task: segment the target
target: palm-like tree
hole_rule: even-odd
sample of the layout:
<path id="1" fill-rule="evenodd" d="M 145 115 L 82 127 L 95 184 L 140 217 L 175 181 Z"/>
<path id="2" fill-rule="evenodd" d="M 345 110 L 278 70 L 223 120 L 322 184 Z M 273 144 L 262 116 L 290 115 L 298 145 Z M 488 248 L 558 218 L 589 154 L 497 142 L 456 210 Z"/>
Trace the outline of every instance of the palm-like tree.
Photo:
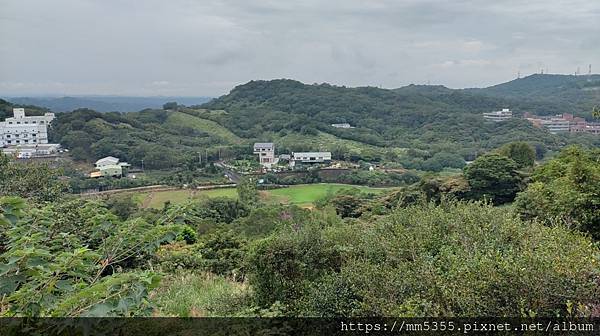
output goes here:
<path id="1" fill-rule="evenodd" d="M 596 108 L 595 106 L 592 112 L 592 115 L 596 118 L 600 119 L 600 106 L 596 106 Z"/>

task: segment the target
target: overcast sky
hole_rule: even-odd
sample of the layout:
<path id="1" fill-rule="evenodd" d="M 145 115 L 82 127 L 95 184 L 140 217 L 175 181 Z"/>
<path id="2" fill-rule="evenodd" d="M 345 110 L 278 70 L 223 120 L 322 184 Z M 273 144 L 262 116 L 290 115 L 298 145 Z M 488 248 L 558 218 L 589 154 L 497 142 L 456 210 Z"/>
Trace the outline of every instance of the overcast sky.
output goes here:
<path id="1" fill-rule="evenodd" d="M 453 88 L 486 86 L 514 79 L 519 71 L 524 75 L 546 69 L 551 73 L 574 73 L 579 66 L 584 73 L 592 62 L 600 70 L 600 1 L 594 0 L 394 0 L 66 0 L 0 0 L 0 95 L 79 95 L 84 94 L 216 96 L 226 93 L 236 85 L 255 79 L 292 78 L 308 83 L 323 82 L 349 86 L 376 86 L 390 88 L 411 84 L 442 84 Z"/>

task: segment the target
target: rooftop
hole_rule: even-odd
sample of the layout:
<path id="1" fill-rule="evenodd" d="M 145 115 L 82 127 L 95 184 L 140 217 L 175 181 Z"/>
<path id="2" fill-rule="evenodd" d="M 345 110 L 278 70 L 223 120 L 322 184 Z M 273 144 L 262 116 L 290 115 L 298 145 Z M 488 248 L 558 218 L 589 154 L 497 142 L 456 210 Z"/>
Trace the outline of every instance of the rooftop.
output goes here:
<path id="1" fill-rule="evenodd" d="M 254 148 L 273 148 L 274 146 L 274 144 L 272 143 L 255 143 L 254 146 Z"/>
<path id="2" fill-rule="evenodd" d="M 102 158 L 96 161 L 96 164 L 104 162 L 111 162 L 118 163 L 119 161 L 119 159 L 111 156 L 107 156 L 109 157 Z"/>

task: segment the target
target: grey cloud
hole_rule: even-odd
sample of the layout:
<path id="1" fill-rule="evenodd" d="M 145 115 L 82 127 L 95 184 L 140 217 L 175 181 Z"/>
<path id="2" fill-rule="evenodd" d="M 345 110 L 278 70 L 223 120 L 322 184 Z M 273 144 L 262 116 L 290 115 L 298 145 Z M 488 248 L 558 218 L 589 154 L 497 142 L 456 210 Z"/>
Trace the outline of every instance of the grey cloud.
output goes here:
<path id="1" fill-rule="evenodd" d="M 1 0 L 0 21 L 0 95 L 51 93 L 59 94 L 216 95 L 225 93 L 235 85 L 254 79 L 293 78 L 309 83 L 326 82 L 351 86 L 368 85 L 395 87 L 412 83 L 444 84 L 453 87 L 485 86 L 514 78 L 518 70 L 524 74 L 548 67 L 555 72 L 572 73 L 578 66 L 583 69 L 600 55 L 599 35 L 600 3 L 586 0 L 525 1 L 517 0 L 461 0 L 445 1 L 423 0 L 300 0 L 292 1 L 270 0 L 255 1 L 243 0 L 145 0 Z"/>

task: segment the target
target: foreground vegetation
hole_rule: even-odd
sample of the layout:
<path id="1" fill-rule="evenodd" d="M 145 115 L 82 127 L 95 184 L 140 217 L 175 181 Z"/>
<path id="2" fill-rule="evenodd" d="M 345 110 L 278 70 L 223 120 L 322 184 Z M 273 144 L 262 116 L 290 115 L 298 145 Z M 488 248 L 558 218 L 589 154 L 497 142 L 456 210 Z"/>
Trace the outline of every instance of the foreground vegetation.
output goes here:
<path id="1" fill-rule="evenodd" d="M 308 209 L 261 200 L 255 181 L 246 178 L 237 186 L 237 197 L 203 197 L 178 204 L 168 202 L 157 208 L 142 208 L 131 198 L 114 198 L 104 201 L 74 199 L 63 193 L 64 182 L 52 177 L 55 171 L 41 163 L 24 165 L 4 158 L 0 163 L 0 172 L 11 172 L 0 177 L 0 234 L 3 238 L 0 248 L 0 312 L 5 316 L 451 316 L 600 316 L 598 227 L 600 171 L 599 151 L 572 147 L 538 168 L 531 167 L 532 149 L 517 143 L 480 157 L 459 175 L 426 177 L 413 185 L 387 191 L 374 192 L 366 188 L 344 188 L 323 193 L 313 189 L 305 195 L 324 195 Z M 496 206 L 514 200 L 513 206 Z M 22 184 L 11 181 L 15 175 Z"/>

